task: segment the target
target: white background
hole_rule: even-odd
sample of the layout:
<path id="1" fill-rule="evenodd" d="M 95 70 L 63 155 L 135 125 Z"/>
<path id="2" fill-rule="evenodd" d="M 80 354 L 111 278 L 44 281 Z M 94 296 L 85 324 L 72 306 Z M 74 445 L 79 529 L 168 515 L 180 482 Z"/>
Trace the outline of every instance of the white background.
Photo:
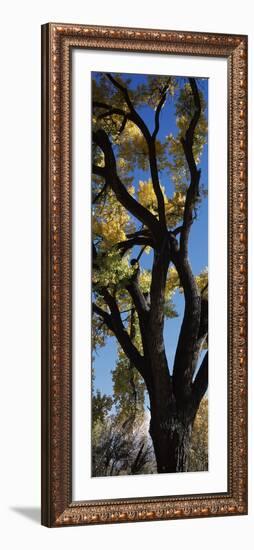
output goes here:
<path id="1" fill-rule="evenodd" d="M 72 60 L 73 76 L 72 86 L 73 92 L 73 236 L 73 409 L 73 500 L 129 497 L 163 495 L 222 492 L 227 490 L 227 269 L 227 159 L 225 153 L 227 145 L 227 62 L 223 59 L 206 59 L 204 64 L 204 57 L 164 56 L 153 54 L 143 56 L 131 53 L 107 52 L 102 53 L 78 49 L 74 51 Z M 208 177 L 209 199 L 209 273 L 210 277 L 209 296 L 210 303 L 209 314 L 209 472 L 192 472 L 184 474 L 166 474 L 158 476 L 128 476 L 97 478 L 91 477 L 91 353 L 90 345 L 91 319 L 87 313 L 90 308 L 91 280 L 89 255 L 91 238 L 90 201 L 90 186 L 83 183 L 91 180 L 90 166 L 91 132 L 91 71 L 129 72 L 131 68 L 132 73 L 148 73 L 154 71 L 158 74 L 189 75 L 209 77 L 208 108 L 209 145 Z M 221 265 L 218 270 L 218 257 Z M 89 428 L 84 430 L 85 423 Z"/>
<path id="2" fill-rule="evenodd" d="M 48 530 L 39 525 L 40 488 L 40 24 L 51 21 L 208 31 L 249 34 L 249 95 L 250 113 L 249 123 L 250 135 L 249 152 L 253 151 L 253 129 L 254 79 L 253 60 L 254 34 L 251 0 L 233 1 L 182 0 L 178 2 L 158 0 L 152 3 L 130 0 L 126 3 L 112 0 L 88 4 L 80 0 L 44 0 L 42 4 L 25 1 L 7 2 L 1 10 L 1 84 L 0 89 L 1 167 L 0 236 L 1 240 L 0 301 L 1 323 L 1 374 L 0 397 L 1 439 L 0 466 L 1 522 L 0 541 L 2 548 L 52 549 L 56 546 L 62 549 L 89 547 L 105 549 L 139 547 L 149 550 L 162 545 L 166 548 L 177 546 L 179 550 L 187 548 L 198 550 L 229 547 L 230 550 L 253 548 L 254 522 L 254 430 L 253 317 L 254 242 L 251 221 L 254 213 L 253 160 L 250 158 L 250 250 L 249 259 L 250 269 L 249 382 L 249 457 L 249 516 L 242 517 L 143 523 L 131 525 L 98 526 Z"/>

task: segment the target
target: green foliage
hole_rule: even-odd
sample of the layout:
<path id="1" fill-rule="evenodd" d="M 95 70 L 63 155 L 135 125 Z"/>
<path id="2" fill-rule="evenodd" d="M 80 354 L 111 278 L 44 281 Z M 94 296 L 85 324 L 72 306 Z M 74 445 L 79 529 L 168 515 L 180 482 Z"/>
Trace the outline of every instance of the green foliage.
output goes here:
<path id="1" fill-rule="evenodd" d="M 98 389 L 95 394 L 92 397 L 92 414 L 93 422 L 95 423 L 98 421 L 103 422 L 106 418 L 108 413 L 111 409 L 113 404 L 113 401 L 111 397 L 101 393 Z"/>
<path id="2" fill-rule="evenodd" d="M 93 271 L 93 283 L 96 292 L 102 287 L 106 287 L 109 289 L 119 290 L 122 286 L 124 288 L 130 279 L 134 272 L 134 268 L 129 264 L 129 257 L 127 256 L 122 257 L 116 249 L 112 249 L 107 252 L 107 254 L 103 253 L 99 254 L 96 259 L 96 264 L 98 265 L 98 269 L 95 268 Z"/>

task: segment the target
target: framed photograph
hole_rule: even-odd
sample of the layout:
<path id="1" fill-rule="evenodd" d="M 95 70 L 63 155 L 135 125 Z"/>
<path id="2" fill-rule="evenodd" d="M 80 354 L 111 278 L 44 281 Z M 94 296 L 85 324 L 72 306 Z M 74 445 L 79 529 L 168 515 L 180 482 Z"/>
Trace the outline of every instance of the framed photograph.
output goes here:
<path id="1" fill-rule="evenodd" d="M 103 27 L 50 23 L 42 27 L 42 524 L 49 527 L 247 514 L 247 36 Z"/>

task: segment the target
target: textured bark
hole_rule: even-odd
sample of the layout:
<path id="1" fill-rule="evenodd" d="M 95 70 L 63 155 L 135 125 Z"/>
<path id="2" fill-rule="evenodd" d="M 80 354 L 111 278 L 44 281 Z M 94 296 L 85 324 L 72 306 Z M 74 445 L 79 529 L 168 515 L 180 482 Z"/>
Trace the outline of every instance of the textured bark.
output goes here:
<path id="1" fill-rule="evenodd" d="M 150 434 L 153 441 L 154 448 L 157 464 L 158 473 L 167 473 L 184 472 L 188 471 L 188 462 L 193 422 L 191 419 L 182 423 L 177 416 L 169 416 L 168 419 L 163 422 L 159 419 L 157 420 L 156 415 L 153 415 L 150 425 Z"/>
<path id="2" fill-rule="evenodd" d="M 192 388 L 191 393 L 186 396 L 184 392 L 176 396 L 173 389 L 172 378 L 169 373 L 166 363 L 162 364 L 161 359 L 151 366 L 151 372 L 157 372 L 156 380 L 153 378 L 149 393 L 151 408 L 150 433 L 153 443 L 157 464 L 158 473 L 167 473 L 188 471 L 188 461 L 193 425 L 200 402 L 207 388 L 207 359 L 204 363 L 204 369 L 201 384 L 197 376 Z"/>

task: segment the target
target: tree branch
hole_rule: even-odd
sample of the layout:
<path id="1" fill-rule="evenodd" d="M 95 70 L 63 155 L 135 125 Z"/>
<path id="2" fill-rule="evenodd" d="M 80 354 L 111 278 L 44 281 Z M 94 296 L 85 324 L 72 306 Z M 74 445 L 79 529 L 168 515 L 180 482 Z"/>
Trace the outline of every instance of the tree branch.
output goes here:
<path id="1" fill-rule="evenodd" d="M 149 158 L 151 177 L 155 194 L 157 199 L 159 217 L 162 227 L 165 232 L 167 231 L 164 196 L 161 188 L 159 179 L 157 162 L 156 149 L 156 145 L 155 140 L 151 139 L 148 145 Z"/>
<path id="2" fill-rule="evenodd" d="M 184 291 L 185 303 L 184 315 L 181 327 L 176 350 L 173 372 L 173 385 L 175 394 L 179 399 L 188 397 L 191 392 L 192 377 L 196 367 L 196 363 L 200 349 L 200 340 L 199 336 L 201 312 L 201 296 L 197 284 L 187 257 L 183 257 L 178 250 L 172 250 L 172 259 L 178 273 L 181 285 Z"/>
<path id="3" fill-rule="evenodd" d="M 116 88 L 120 90 L 130 111 L 130 115 L 125 115 L 139 127 L 146 141 L 148 148 L 149 161 L 152 181 L 157 200 L 159 217 L 161 223 L 164 231 L 167 227 L 166 225 L 165 206 L 164 198 L 159 180 L 156 153 L 156 147 L 155 142 L 157 131 L 152 136 L 147 126 L 135 109 L 128 92 L 127 88 L 120 83 L 109 73 L 106 75 Z M 162 103 L 159 103 L 155 116 L 156 129 L 159 128 L 159 117 L 161 109 L 166 97 L 166 92 L 164 92 L 165 97 Z"/>
<path id="4" fill-rule="evenodd" d="M 194 113 L 190 122 L 184 138 L 181 139 L 183 149 L 190 173 L 191 181 L 186 194 L 182 228 L 180 242 L 180 250 L 182 255 L 187 256 L 188 250 L 188 241 L 190 229 L 193 219 L 193 210 L 197 198 L 199 194 L 199 184 L 201 172 L 197 168 L 193 152 L 194 133 L 201 115 L 201 105 L 200 98 L 195 78 L 189 78 L 189 81 L 191 88 L 194 101 Z"/>
<path id="5" fill-rule="evenodd" d="M 130 283 L 126 285 L 126 289 L 127 289 L 132 299 L 138 313 L 139 317 L 142 317 L 142 321 L 147 322 L 147 312 L 148 314 L 150 309 L 149 307 L 145 297 L 142 291 L 139 286 L 139 283 L 137 274 L 135 274 Z"/>
<path id="6" fill-rule="evenodd" d="M 126 331 L 121 317 L 122 312 L 119 309 L 116 300 L 109 292 L 106 287 L 100 288 L 100 293 L 103 297 L 105 302 L 110 310 L 111 314 L 108 313 L 101 308 L 95 303 L 92 304 L 93 312 L 102 318 L 107 326 L 115 335 L 123 350 L 129 360 L 133 362 L 140 373 L 144 378 L 144 359 L 139 352 L 135 346 L 132 342 L 130 337 Z M 96 262 L 98 256 L 96 248 L 93 242 L 92 244 L 93 250 L 93 256 Z"/>
<path id="7" fill-rule="evenodd" d="M 92 303 L 92 308 L 93 312 L 101 318 L 102 318 L 105 323 L 110 330 L 113 331 L 113 326 L 111 320 L 111 316 L 105 311 L 101 308 L 95 303 Z"/>
<path id="8" fill-rule="evenodd" d="M 116 114 L 123 117 L 128 115 L 128 113 L 124 111 L 124 110 L 117 107 L 112 106 L 106 103 L 97 101 L 95 101 L 94 100 L 93 105 L 94 108 L 105 109 L 105 112 L 98 116 L 98 118 L 103 118 L 110 115 L 115 114 Z"/>
<path id="9" fill-rule="evenodd" d="M 127 88 L 117 81 L 110 73 L 106 73 L 106 76 L 117 89 L 120 90 L 130 111 L 129 116 L 125 113 L 130 119 L 131 120 L 139 127 L 147 142 L 151 139 L 151 135 L 149 130 L 143 119 L 140 116 L 135 109 L 133 104 L 130 98 Z"/>
<path id="10" fill-rule="evenodd" d="M 115 156 L 114 155 L 113 149 L 107 134 L 104 130 L 100 129 L 93 133 L 93 141 L 100 147 L 104 154 L 105 160 L 105 176 L 109 186 L 111 187 L 120 203 L 133 215 L 149 228 L 153 237 L 155 242 L 158 241 L 162 233 L 160 224 L 154 215 L 130 195 L 118 176 L 117 172 Z"/>
<path id="11" fill-rule="evenodd" d="M 183 219 L 183 223 L 180 230 L 180 251 L 176 243 L 173 249 L 172 258 L 176 268 L 184 291 L 185 301 L 185 308 L 183 320 L 179 336 L 175 357 L 173 373 L 173 384 L 175 395 L 180 399 L 186 399 L 191 396 L 192 380 L 199 354 L 202 340 L 201 334 L 206 329 L 201 325 L 202 303 L 200 293 L 188 259 L 188 242 L 190 230 L 193 220 L 193 210 L 199 194 L 199 188 L 200 172 L 197 168 L 193 152 L 194 133 L 201 115 L 201 104 L 198 89 L 194 78 L 189 79 L 194 102 L 194 112 L 185 135 L 181 140 L 187 164 L 189 168 L 191 180 L 186 195 Z"/>
<path id="12" fill-rule="evenodd" d="M 159 123 L 160 115 L 161 111 L 164 104 L 166 100 L 166 97 L 169 85 L 170 80 L 169 78 L 167 83 L 163 88 L 161 94 L 161 98 L 157 106 L 155 113 L 155 127 L 152 136 L 153 139 L 156 139 L 159 129 L 160 121 Z"/>
<path id="13" fill-rule="evenodd" d="M 139 285 L 139 280 L 140 270 L 138 261 L 135 261 L 136 265 L 136 268 L 131 280 L 126 286 L 126 288 L 129 293 L 131 298 L 138 316 L 139 321 L 139 325 L 142 342 L 143 352 L 147 367 L 146 368 L 146 376 L 148 376 L 148 365 L 147 361 L 148 353 L 147 330 L 148 321 L 150 308 L 147 301 L 145 296 L 142 291 Z"/>
<path id="14" fill-rule="evenodd" d="M 105 167 L 102 167 L 97 165 L 93 163 L 92 168 L 92 170 L 93 174 L 101 177 L 105 178 L 106 174 L 105 171 Z"/>
<path id="15" fill-rule="evenodd" d="M 208 331 L 208 300 L 204 298 L 201 298 L 201 307 L 200 322 L 198 338 L 203 340 L 206 335 L 207 335 Z"/>
<path id="16" fill-rule="evenodd" d="M 182 226 L 178 226 L 178 227 L 171 231 L 171 233 L 175 236 L 177 236 L 180 232 L 181 234 L 182 228 Z"/>
<path id="17" fill-rule="evenodd" d="M 93 204 L 95 204 L 105 192 L 106 191 L 108 186 L 107 181 L 103 186 L 102 188 L 97 195 L 93 198 L 92 203 Z"/>
<path id="18" fill-rule="evenodd" d="M 159 180 L 156 156 L 156 138 L 159 130 L 160 124 L 160 114 L 163 106 L 165 102 L 170 79 L 168 79 L 167 83 L 164 87 L 161 93 L 161 98 L 157 106 L 155 114 L 155 126 L 154 131 L 151 137 L 151 140 L 149 144 L 149 157 L 150 163 L 151 173 L 154 189 L 157 199 L 158 206 L 159 218 L 165 229 L 167 227 L 166 222 L 165 207 L 165 203 Z"/>
<path id="19" fill-rule="evenodd" d="M 132 342 L 130 337 L 125 329 L 121 318 L 121 314 L 118 307 L 117 303 L 115 299 L 109 292 L 106 288 L 103 288 L 101 292 L 103 297 L 111 312 L 110 319 L 113 327 L 113 331 L 125 354 L 129 359 L 135 366 L 142 376 L 145 377 L 145 369 L 144 358 L 139 352 L 135 346 Z"/>
<path id="20" fill-rule="evenodd" d="M 149 352 L 151 363 L 151 367 L 154 373 L 154 377 L 158 376 L 158 371 L 160 371 L 170 383 L 171 388 L 171 378 L 169 374 L 168 365 L 165 348 L 164 339 L 164 325 L 165 315 L 164 311 L 165 301 L 165 290 L 168 270 L 171 254 L 167 233 L 159 250 L 154 250 L 154 257 L 152 269 L 152 273 L 150 291 L 150 310 L 148 328 L 148 340 Z"/>
<path id="21" fill-rule="evenodd" d="M 137 237 L 139 236 L 143 236 L 150 237 L 150 233 L 148 229 L 147 228 L 143 228 L 139 230 L 132 233 L 130 233 L 126 234 L 127 238 Z"/>
<path id="22" fill-rule="evenodd" d="M 139 261 L 144 252 L 147 247 L 148 246 L 149 246 L 148 244 L 144 244 L 141 249 L 137 257 L 137 261 Z"/>
<path id="23" fill-rule="evenodd" d="M 117 248 L 122 250 L 124 253 L 128 250 L 135 246 L 153 246 L 153 242 L 151 238 L 148 237 L 138 236 L 119 242 L 116 246 Z"/>

